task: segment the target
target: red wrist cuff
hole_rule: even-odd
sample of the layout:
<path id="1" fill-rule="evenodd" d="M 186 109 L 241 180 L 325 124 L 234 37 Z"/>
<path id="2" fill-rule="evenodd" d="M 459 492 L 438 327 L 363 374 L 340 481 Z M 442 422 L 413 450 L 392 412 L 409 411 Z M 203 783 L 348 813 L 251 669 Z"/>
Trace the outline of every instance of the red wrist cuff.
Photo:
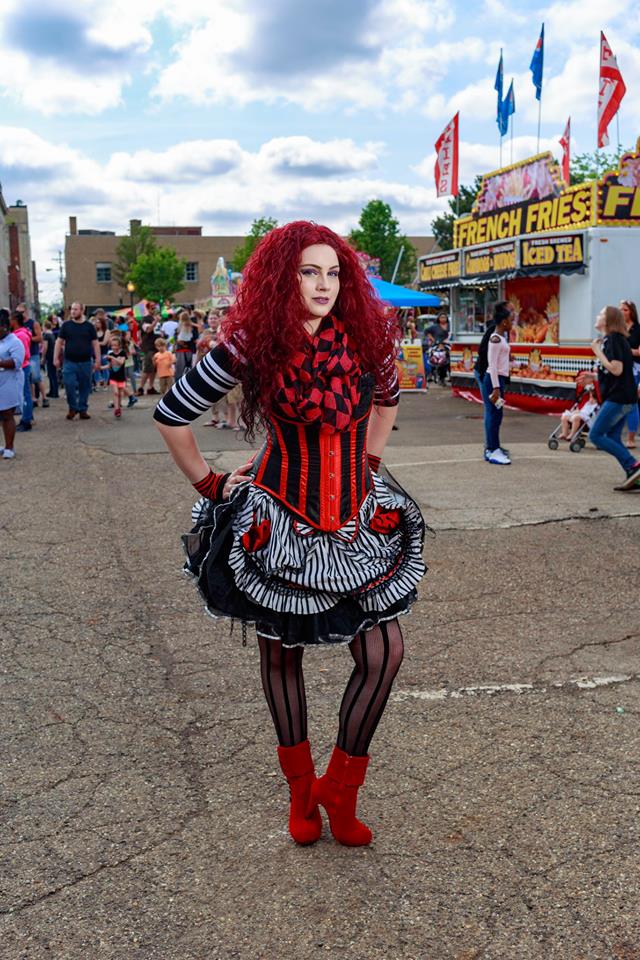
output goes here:
<path id="1" fill-rule="evenodd" d="M 369 453 L 367 454 L 368 462 L 370 469 L 374 472 L 378 472 L 381 462 L 381 458 Z"/>
<path id="2" fill-rule="evenodd" d="M 210 470 L 208 475 L 196 483 L 193 483 L 194 488 L 203 496 L 213 501 L 218 501 L 222 500 L 222 494 L 224 486 L 229 474 L 218 474 Z"/>

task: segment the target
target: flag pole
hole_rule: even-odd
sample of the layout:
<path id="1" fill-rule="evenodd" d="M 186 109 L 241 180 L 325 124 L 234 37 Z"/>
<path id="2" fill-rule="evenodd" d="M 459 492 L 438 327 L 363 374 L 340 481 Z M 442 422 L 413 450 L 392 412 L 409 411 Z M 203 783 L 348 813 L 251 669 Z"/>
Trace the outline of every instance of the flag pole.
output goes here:
<path id="1" fill-rule="evenodd" d="M 619 106 L 616 115 L 616 120 L 617 142 L 617 154 L 619 159 L 621 152 L 620 129 L 619 118 L 620 110 Z"/>
<path id="2" fill-rule="evenodd" d="M 510 119 L 511 123 L 510 147 L 510 164 L 513 165 L 513 127 L 514 125 L 513 114 Z"/>
<path id="3" fill-rule="evenodd" d="M 536 153 L 540 153 L 540 141 L 541 119 L 541 105 L 542 93 L 539 100 L 538 118 L 537 135 L 537 148 Z"/>

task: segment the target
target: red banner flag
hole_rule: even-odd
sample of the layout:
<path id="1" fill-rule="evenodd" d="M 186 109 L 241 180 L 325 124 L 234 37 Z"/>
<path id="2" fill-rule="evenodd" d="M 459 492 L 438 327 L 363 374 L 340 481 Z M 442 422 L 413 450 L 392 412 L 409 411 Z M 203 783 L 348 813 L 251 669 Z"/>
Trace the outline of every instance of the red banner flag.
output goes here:
<path id="1" fill-rule="evenodd" d="M 601 32 L 600 65 L 598 107 L 598 148 L 605 146 L 610 142 L 607 131 L 609 124 L 615 115 L 626 92 L 626 88 L 615 57 L 603 32 Z"/>
<path id="2" fill-rule="evenodd" d="M 454 196 L 458 195 L 458 127 L 459 113 L 455 114 L 436 142 L 435 147 L 436 152 L 435 179 L 438 197 L 450 195 Z"/>
<path id="3" fill-rule="evenodd" d="M 570 148 L 571 126 L 571 120 L 569 116 L 562 138 L 561 137 L 559 142 L 563 149 L 563 153 L 561 165 L 562 175 L 567 186 L 570 186 Z"/>

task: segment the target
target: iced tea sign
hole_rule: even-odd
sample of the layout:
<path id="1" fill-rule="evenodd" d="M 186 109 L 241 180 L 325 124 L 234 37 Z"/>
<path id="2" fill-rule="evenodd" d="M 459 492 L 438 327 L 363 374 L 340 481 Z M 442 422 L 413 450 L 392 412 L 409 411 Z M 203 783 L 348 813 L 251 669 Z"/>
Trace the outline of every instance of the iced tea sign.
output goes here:
<path id="1" fill-rule="evenodd" d="M 522 239 L 520 244 L 521 262 L 521 270 L 543 273 L 547 271 L 551 273 L 579 271 L 584 268 L 585 261 L 584 250 L 584 234 L 576 233 Z"/>

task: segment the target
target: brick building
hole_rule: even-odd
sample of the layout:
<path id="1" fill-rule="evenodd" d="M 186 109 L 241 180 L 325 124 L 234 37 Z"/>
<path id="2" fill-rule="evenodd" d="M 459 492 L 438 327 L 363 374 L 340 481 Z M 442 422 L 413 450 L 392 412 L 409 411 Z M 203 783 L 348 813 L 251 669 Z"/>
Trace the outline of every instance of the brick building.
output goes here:
<path id="1" fill-rule="evenodd" d="M 30 316 L 39 316 L 38 290 L 35 263 L 32 259 L 28 215 L 28 207 L 19 199 L 15 205 L 9 206 L 5 220 L 8 237 L 9 260 L 8 269 L 9 305 L 11 309 L 21 302 L 25 302 Z"/>
<path id="2" fill-rule="evenodd" d="M 130 305 L 131 296 L 126 289 L 118 285 L 112 274 L 117 259 L 116 248 L 122 236 L 110 231 L 78 229 L 77 217 L 69 217 L 69 231 L 65 244 L 66 281 L 65 286 L 65 307 L 76 301 L 85 304 L 88 315 L 98 307 L 114 310 Z M 228 265 L 234 253 L 244 240 L 244 236 L 204 236 L 200 226 L 174 227 L 150 227 L 160 246 L 172 247 L 178 256 L 186 260 L 184 288 L 174 297 L 176 303 L 192 303 L 210 297 L 210 279 L 220 255 Z M 431 252 L 435 244 L 434 237 L 409 237 L 419 257 Z M 136 302 L 139 298 L 134 292 L 133 298 Z M 140 221 L 130 221 L 134 225 Z"/>
<path id="3" fill-rule="evenodd" d="M 130 305 L 131 295 L 114 280 L 113 272 L 117 259 L 116 248 L 122 236 L 109 231 L 89 230 L 78 230 L 76 217 L 70 217 L 69 230 L 65 244 L 66 281 L 65 286 L 65 307 L 76 301 L 82 302 L 90 313 L 100 306 L 113 310 Z M 185 287 L 175 295 L 175 302 L 191 303 L 210 297 L 210 278 L 221 255 L 227 264 L 244 238 L 236 236 L 222 237 L 203 236 L 200 226 L 176 227 L 161 227 L 150 227 L 159 246 L 173 247 L 178 257 L 186 259 Z M 134 292 L 133 299 L 137 301 L 138 297 Z"/>
<path id="4" fill-rule="evenodd" d="M 18 200 L 15 205 L 7 206 L 0 187 L 0 306 L 13 310 L 20 302 L 26 302 L 31 317 L 39 315 L 38 291 L 35 264 L 31 258 L 31 251 L 28 216 L 28 210 L 25 204 Z"/>
<path id="5" fill-rule="evenodd" d="M 0 184 L 0 307 L 7 308 L 10 306 L 9 293 L 9 237 L 7 221 L 8 209 L 2 193 L 2 189 Z"/>

